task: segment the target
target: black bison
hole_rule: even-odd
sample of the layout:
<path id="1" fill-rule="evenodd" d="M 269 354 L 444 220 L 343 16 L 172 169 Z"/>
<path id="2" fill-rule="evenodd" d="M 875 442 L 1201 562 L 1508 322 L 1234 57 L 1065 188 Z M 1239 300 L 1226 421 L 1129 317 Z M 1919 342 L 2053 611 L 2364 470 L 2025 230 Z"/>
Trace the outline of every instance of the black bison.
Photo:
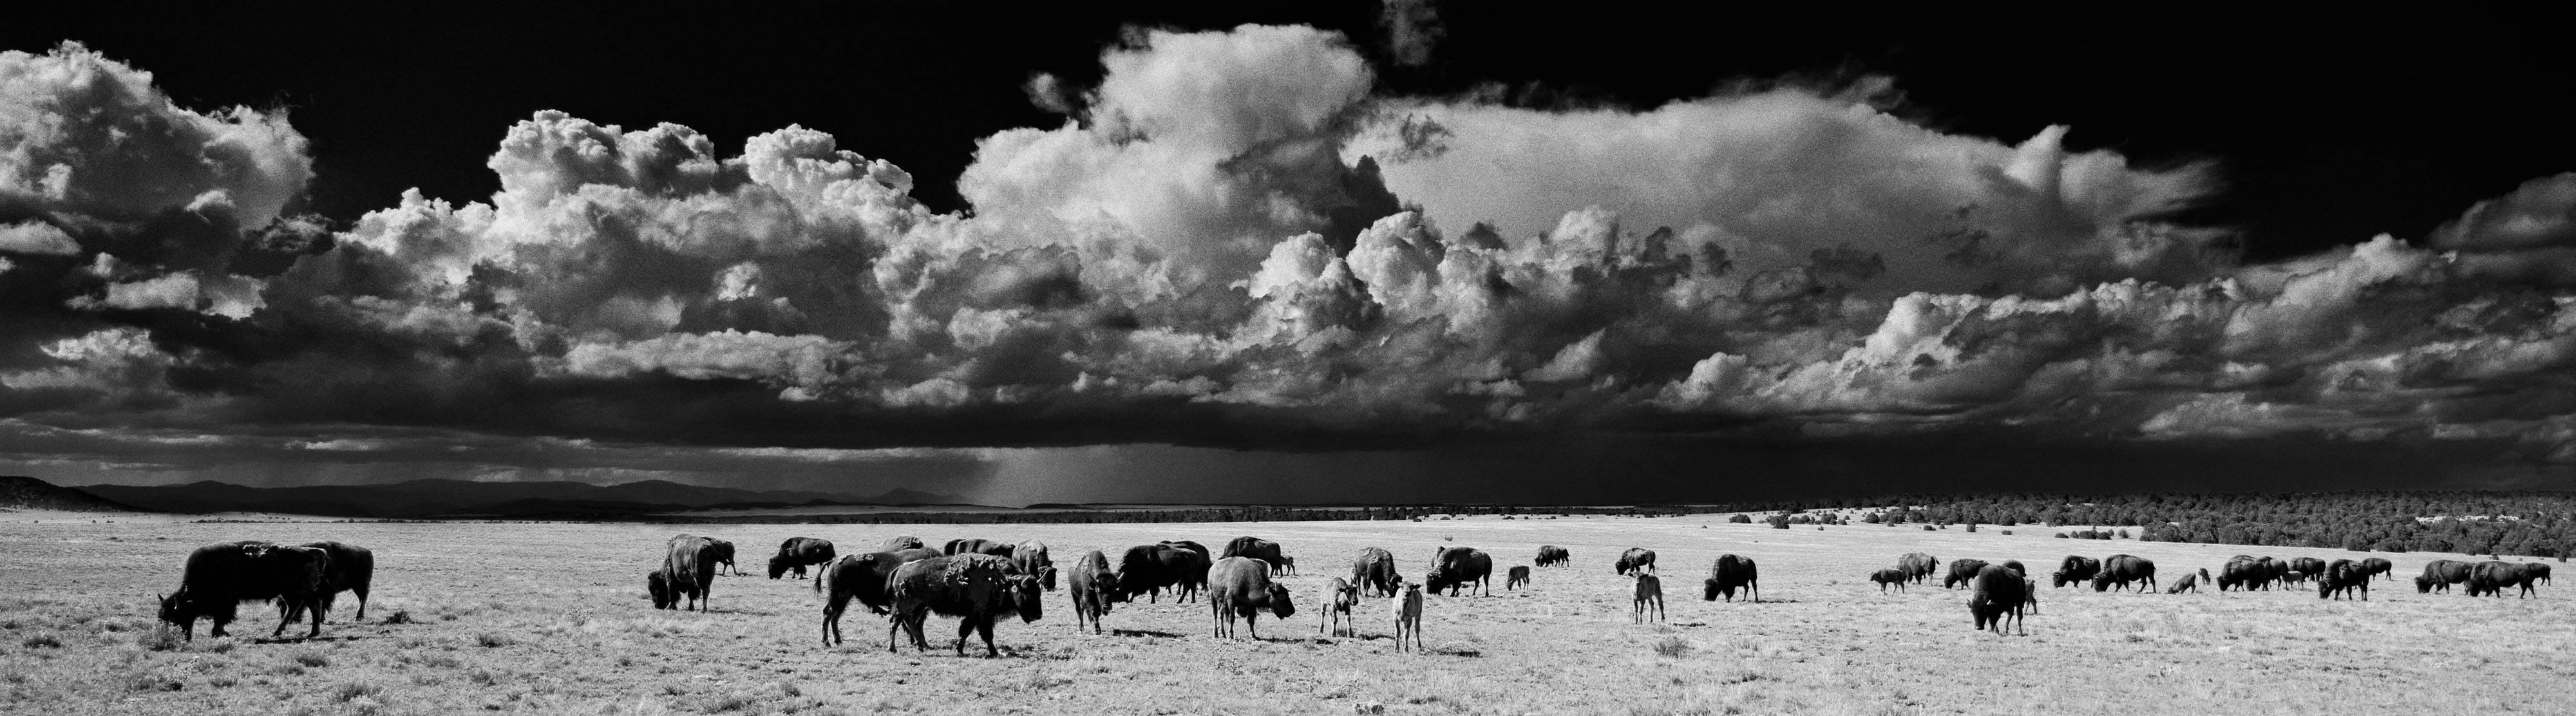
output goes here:
<path id="1" fill-rule="evenodd" d="M 1011 557 L 1014 547 L 1011 543 L 1001 541 L 978 538 L 961 538 L 947 541 L 941 549 L 944 555 L 951 556 L 972 553 L 1007 558 Z"/>
<path id="2" fill-rule="evenodd" d="M 2324 571 L 2315 576 L 2320 598 L 2332 596 L 2349 598 L 2353 590 L 2358 589 L 2362 600 L 2366 602 L 2371 573 L 2361 564 L 2352 560 L 2338 559 L 2328 565 Z"/>
<path id="3" fill-rule="evenodd" d="M 1125 552 L 1118 565 L 1116 582 L 1120 601 L 1131 601 L 1135 595 L 1148 595 L 1150 601 L 1158 602 L 1161 590 L 1172 587 L 1176 592 L 1185 591 L 1191 580 L 1205 573 L 1207 564 L 1199 553 L 1167 544 L 1133 546 Z"/>
<path id="4" fill-rule="evenodd" d="M 1110 569 L 1104 554 L 1098 550 L 1090 550 L 1075 561 L 1068 579 L 1069 593 L 1073 602 L 1077 631 L 1087 619 L 1096 634 L 1101 632 L 1100 618 L 1111 610 L 1111 604 L 1125 599 L 1118 587 L 1118 575 Z"/>
<path id="5" fill-rule="evenodd" d="M 1386 550 L 1374 546 L 1363 549 L 1354 561 L 1352 582 L 1372 595 L 1393 596 L 1402 583 L 1393 555 Z"/>
<path id="6" fill-rule="evenodd" d="M 1507 590 L 1515 589 L 1520 586 L 1525 586 L 1530 582 L 1531 568 L 1525 565 L 1516 565 L 1509 568 L 1507 572 L 1507 581 L 1506 586 Z"/>
<path id="7" fill-rule="evenodd" d="M 1973 586 L 1974 578 L 1988 563 L 1977 559 L 1960 559 L 1951 563 L 1941 583 L 1944 589 Z"/>
<path id="8" fill-rule="evenodd" d="M 1195 553 L 1198 559 L 1177 585 L 1179 595 L 1175 600 L 1186 601 L 1193 598 L 1206 588 L 1209 568 L 1213 565 L 1213 555 L 1208 548 L 1194 541 L 1180 540 L 1176 541 L 1163 541 L 1158 544 L 1179 548 Z"/>
<path id="9" fill-rule="evenodd" d="M 807 577 L 807 567 L 822 565 L 830 562 L 837 557 L 835 546 L 828 540 L 806 537 L 792 537 L 782 542 L 777 554 L 770 558 L 768 565 L 769 579 L 780 579 L 791 571 L 799 579 Z"/>
<path id="10" fill-rule="evenodd" d="M 2260 559 L 2245 555 L 2237 555 L 2229 559 L 2223 566 L 2216 580 L 2216 586 L 2221 591 L 2249 591 L 2259 588 L 2270 580 L 2270 568 Z"/>
<path id="11" fill-rule="evenodd" d="M 1281 548 L 1276 542 L 1249 536 L 1241 536 L 1229 541 L 1220 557 L 1246 557 L 1260 560 L 1267 564 L 1273 576 L 1284 575 L 1286 567 Z"/>
<path id="12" fill-rule="evenodd" d="M 878 552 L 894 552 L 909 549 L 923 549 L 927 546 L 919 537 L 907 535 L 900 535 L 889 538 L 882 543 Z"/>
<path id="13" fill-rule="evenodd" d="M 2324 559 L 2311 557 L 2295 557 L 2285 561 L 2288 563 L 2287 571 L 2296 571 L 2313 578 L 2326 574 L 2330 565 Z"/>
<path id="14" fill-rule="evenodd" d="M 1007 556 L 1021 573 L 1036 577 L 1046 591 L 1056 591 L 1058 583 L 1057 571 L 1052 561 L 1049 548 L 1045 543 L 1035 540 L 1028 540 L 1012 546 L 1011 552 Z"/>
<path id="15" fill-rule="evenodd" d="M 1425 590 L 1437 593 L 1446 590 L 1448 596 L 1455 596 L 1459 588 L 1466 587 L 1472 596 L 1480 590 L 1489 596 L 1492 564 L 1490 557 L 1476 549 L 1464 547 L 1448 547 L 1440 550 L 1432 568 L 1423 579 Z"/>
<path id="16" fill-rule="evenodd" d="M 1894 586 L 1897 591 L 1903 591 L 1910 578 L 1902 569 L 1878 569 L 1870 575 L 1870 579 L 1881 587 L 1882 593 L 1887 592 L 1890 586 Z"/>
<path id="17" fill-rule="evenodd" d="M 1551 566 L 1570 566 L 1570 552 L 1565 548 L 1553 545 L 1544 545 L 1538 548 L 1534 563 L 1538 566 L 1544 567 Z"/>
<path id="18" fill-rule="evenodd" d="M 2546 564 L 2534 562 L 2523 564 L 2524 574 L 2538 584 L 2550 584 L 2550 567 Z"/>
<path id="19" fill-rule="evenodd" d="M 1664 603 L 1659 579 L 1655 574 L 1639 571 L 1634 576 L 1635 582 L 1633 596 L 1635 622 L 1641 624 L 1647 622 L 1651 611 L 1651 619 L 1658 623 L 1663 622 L 1665 617 Z"/>
<path id="20" fill-rule="evenodd" d="M 1624 576 L 1632 571 L 1652 571 L 1656 556 L 1652 550 L 1641 548 L 1628 548 L 1614 563 L 1614 572 Z"/>
<path id="21" fill-rule="evenodd" d="M 2267 571 L 2267 576 L 2261 587 L 2268 590 L 2281 585 L 2287 581 L 2288 573 L 2296 570 L 2291 561 L 2266 556 L 2259 559 Z M 2322 569 L 2323 565 L 2319 564 L 2317 568 Z"/>
<path id="22" fill-rule="evenodd" d="M 919 651 L 929 648 L 922 632 L 929 613 L 961 618 L 955 649 L 962 657 L 969 635 L 980 635 L 987 648 L 987 657 L 999 656 L 991 634 L 996 619 L 1016 615 L 1026 622 L 1035 622 L 1042 617 L 1042 589 L 1032 575 L 1019 574 L 1007 559 L 977 552 L 926 558 L 899 566 L 889 583 L 894 602 L 890 616 L 889 651 L 897 651 L 896 630 L 907 631 Z"/>
<path id="23" fill-rule="evenodd" d="M 1326 632 L 1333 636 L 1357 637 L 1357 627 L 1352 613 L 1360 601 L 1360 588 L 1339 577 L 1335 577 L 1328 584 L 1321 602 L 1323 615 L 1318 632 Z"/>
<path id="24" fill-rule="evenodd" d="M 182 628 L 184 640 L 193 641 L 193 625 L 200 616 L 211 620 L 210 636 L 225 637 L 227 624 L 236 618 L 239 602 L 276 600 L 287 604 L 280 613 L 309 613 L 311 626 L 306 638 L 318 635 L 327 607 L 323 601 L 329 588 L 330 552 L 319 548 L 286 546 L 257 541 L 213 544 L 195 549 L 183 564 L 182 582 L 177 591 L 159 597 L 159 619 Z M 283 618 L 272 633 L 272 638 L 281 635 L 289 621 Z"/>
<path id="25" fill-rule="evenodd" d="M 735 548 L 733 543 L 725 540 L 714 538 L 706 538 L 712 547 L 710 554 L 712 560 L 711 564 L 722 568 L 727 572 L 736 576 L 741 575 L 735 560 Z"/>
<path id="26" fill-rule="evenodd" d="M 2539 571 L 2529 569 L 2533 564 L 2496 561 L 2485 561 L 2472 566 L 2467 582 L 2467 596 L 2501 596 L 2503 589 L 2510 586 L 2519 588 L 2518 597 L 2526 598 L 2535 593 L 2534 584 L 2546 570 L 2545 566 Z"/>
<path id="27" fill-rule="evenodd" d="M 372 580 L 373 566 L 372 552 L 364 548 L 333 541 L 305 543 L 301 547 L 324 550 L 330 558 L 324 577 L 324 592 L 319 599 L 326 613 L 334 607 L 337 593 L 350 592 L 358 598 L 359 606 L 354 619 L 363 621 Z M 278 603 L 288 611 L 286 618 L 289 622 L 302 616 L 302 610 L 291 600 L 282 600 Z"/>
<path id="28" fill-rule="evenodd" d="M 2114 584 L 2122 590 L 2128 589 L 2132 583 L 2137 583 L 2142 594 L 2158 588 L 2154 565 L 2151 560 L 2118 553 L 2104 559 L 2102 571 L 2095 577 L 2092 583 L 2097 592 L 2109 591 Z"/>
<path id="29" fill-rule="evenodd" d="M 648 577 L 648 588 L 652 593 L 655 607 L 665 609 L 686 609 L 705 610 L 718 559 L 717 540 L 683 534 L 673 537 L 667 544 L 665 560 L 657 578 Z"/>
<path id="30" fill-rule="evenodd" d="M 1905 571 L 1913 582 L 1921 583 L 1929 579 L 1939 566 L 1940 561 L 1928 554 L 1916 552 L 1903 555 L 1898 561 L 1898 568 Z"/>
<path id="31" fill-rule="evenodd" d="M 1987 565 L 1972 578 L 1972 596 L 1968 602 L 1976 628 L 2002 634 L 2005 620 L 2013 622 L 2015 634 L 2027 634 L 2020 625 L 2024 608 L 2031 601 L 2027 589 L 2031 582 L 2024 577 L 1998 565 Z"/>
<path id="32" fill-rule="evenodd" d="M 2023 564 L 2017 560 L 2006 560 L 1999 565 L 2014 572 L 2017 575 L 2028 577 L 2027 572 Z"/>
<path id="33" fill-rule="evenodd" d="M 1208 600 L 1213 616 L 1212 632 L 1215 637 L 1235 637 L 1235 619 L 1239 616 L 1247 620 L 1247 632 L 1252 639 L 1258 640 L 1257 623 L 1259 612 L 1266 610 L 1283 620 L 1293 617 L 1295 611 L 1288 587 L 1270 580 L 1272 564 L 1254 557 L 1234 556 L 1219 560 L 1210 568 Z"/>
<path id="34" fill-rule="evenodd" d="M 827 563 L 817 572 L 813 583 L 815 590 L 826 594 L 822 626 L 825 646 L 841 643 L 840 619 L 852 599 L 856 599 L 873 614 L 890 614 L 893 603 L 889 580 L 901 565 L 914 561 L 942 556 L 937 550 L 912 548 L 864 555 L 848 555 Z"/>
<path id="35" fill-rule="evenodd" d="M 2382 558 L 2365 558 L 2357 562 L 2366 574 L 2375 575 L 2383 575 L 2387 578 L 2393 580 L 2393 563 L 2389 560 Z"/>
<path id="36" fill-rule="evenodd" d="M 2474 565 L 2470 563 L 2453 560 L 2434 560 L 2426 564 L 2421 575 L 2415 579 L 2420 593 L 2429 593 L 2437 590 L 2447 592 L 2453 584 L 2467 583 Z"/>
<path id="37" fill-rule="evenodd" d="M 2070 555 L 2062 559 L 2060 569 L 2052 573 L 2052 587 L 2061 587 L 2088 582 L 2099 573 L 2101 565 L 2100 561 L 2089 557 Z"/>
<path id="38" fill-rule="evenodd" d="M 1293 556 L 1283 554 L 1279 558 L 1278 568 L 1286 574 L 1293 576 L 1298 574 L 1296 566 L 1296 562 Z"/>
<path id="39" fill-rule="evenodd" d="M 1752 559 L 1733 554 L 1724 554 L 1716 559 L 1712 567 L 1711 576 L 1704 581 L 1704 601 L 1718 601 L 1722 595 L 1730 603 L 1739 589 L 1744 590 L 1752 602 L 1759 603 L 1757 568 Z"/>

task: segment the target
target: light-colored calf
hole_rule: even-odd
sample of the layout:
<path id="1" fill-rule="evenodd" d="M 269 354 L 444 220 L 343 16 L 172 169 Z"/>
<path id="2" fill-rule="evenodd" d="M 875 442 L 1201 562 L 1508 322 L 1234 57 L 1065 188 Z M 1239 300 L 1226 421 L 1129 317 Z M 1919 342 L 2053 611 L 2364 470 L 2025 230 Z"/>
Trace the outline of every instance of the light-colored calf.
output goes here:
<path id="1" fill-rule="evenodd" d="M 1331 580 L 1321 601 L 1323 616 L 1318 631 L 1329 631 L 1330 635 L 1357 637 L 1356 622 L 1352 617 L 1352 611 L 1360 600 L 1359 588 L 1337 577 Z"/>
<path id="2" fill-rule="evenodd" d="M 1651 606 L 1652 620 L 1659 623 L 1664 621 L 1664 607 L 1659 578 L 1651 573 L 1635 572 L 1634 605 L 1636 623 L 1645 623 L 1648 619 L 1648 614 Z"/>
<path id="3" fill-rule="evenodd" d="M 1421 651 L 1421 619 L 1423 603 L 1421 583 L 1416 582 L 1405 582 L 1391 603 L 1391 609 L 1396 622 L 1396 639 L 1399 653 L 1407 648 L 1409 638 L 1412 650 Z"/>

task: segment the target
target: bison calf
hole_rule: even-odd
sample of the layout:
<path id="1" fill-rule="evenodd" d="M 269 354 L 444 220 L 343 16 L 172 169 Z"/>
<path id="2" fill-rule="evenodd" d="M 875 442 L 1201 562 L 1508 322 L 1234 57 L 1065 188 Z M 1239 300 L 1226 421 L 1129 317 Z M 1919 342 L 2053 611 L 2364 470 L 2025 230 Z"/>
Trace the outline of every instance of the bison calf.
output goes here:
<path id="1" fill-rule="evenodd" d="M 1401 585 L 1391 603 L 1391 609 L 1396 625 L 1396 641 L 1399 652 L 1405 651 L 1409 642 L 1413 651 L 1421 652 L 1421 619 L 1423 607 L 1422 586 L 1417 583 L 1406 582 Z"/>
<path id="2" fill-rule="evenodd" d="M 1530 581 L 1531 572 L 1529 566 L 1512 566 L 1507 573 L 1507 590 L 1527 585 Z"/>
<path id="3" fill-rule="evenodd" d="M 1887 592 L 1892 585 L 1898 591 L 1904 591 L 1905 586 L 1910 581 L 1910 577 L 1903 569 L 1882 569 L 1874 571 L 1870 576 L 1871 581 L 1879 585 L 1883 593 Z"/>
<path id="4" fill-rule="evenodd" d="M 1650 573 L 1638 572 L 1635 576 L 1633 600 L 1635 623 L 1645 623 L 1651 609 L 1653 621 L 1660 623 L 1664 620 L 1664 608 L 1662 592 L 1659 578 Z"/>
<path id="5" fill-rule="evenodd" d="M 1352 612 L 1360 600 L 1359 587 L 1337 576 L 1329 582 L 1321 601 L 1323 617 L 1318 629 L 1334 636 L 1357 637 L 1356 623 L 1352 618 Z"/>

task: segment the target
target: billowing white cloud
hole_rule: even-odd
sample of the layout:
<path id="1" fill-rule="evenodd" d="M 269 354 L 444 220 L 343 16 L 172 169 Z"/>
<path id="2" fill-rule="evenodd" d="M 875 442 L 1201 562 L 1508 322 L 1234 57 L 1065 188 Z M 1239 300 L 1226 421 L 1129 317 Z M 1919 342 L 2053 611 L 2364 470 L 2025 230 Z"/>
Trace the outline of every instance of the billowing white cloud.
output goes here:
<path id="1" fill-rule="evenodd" d="M 28 254 L 69 256 L 79 254 L 79 248 L 70 235 L 59 228 L 39 221 L 28 221 L 12 224 L 0 224 L 0 252 Z"/>
<path id="2" fill-rule="evenodd" d="M 237 106 L 205 114 L 182 108 L 152 84 L 152 75 L 71 42 L 40 55 L 17 51 L 0 52 L 0 214 L 46 213 L 68 220 L 143 221 L 165 210 L 184 208 L 211 192 L 223 194 L 235 208 L 239 230 L 265 225 L 301 195 L 312 174 L 306 140 L 289 126 L 284 115 Z"/>

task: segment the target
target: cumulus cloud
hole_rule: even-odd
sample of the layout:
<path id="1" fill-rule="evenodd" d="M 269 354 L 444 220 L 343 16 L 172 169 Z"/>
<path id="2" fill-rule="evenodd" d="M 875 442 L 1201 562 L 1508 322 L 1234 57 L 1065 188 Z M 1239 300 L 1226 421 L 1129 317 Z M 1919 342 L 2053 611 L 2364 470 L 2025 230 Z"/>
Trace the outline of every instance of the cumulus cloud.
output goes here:
<path id="1" fill-rule="evenodd" d="M 2014 142 L 1936 132 L 1854 97 L 1780 88 L 1715 96 L 1641 112 L 1533 109 L 1370 95 L 1372 70 L 1342 38 L 1310 28 L 1245 27 L 1223 33 L 1147 33 L 1104 54 L 1100 86 L 1030 85 L 1070 117 L 1061 128 L 1007 130 L 986 139 L 960 182 L 969 210 L 939 215 L 912 199 L 913 175 L 800 125 L 748 138 L 735 156 L 683 125 L 629 129 L 546 110 L 508 127 L 488 162 L 502 189 L 474 201 L 408 192 L 336 231 L 278 213 L 248 168 L 189 174 L 193 194 L 139 210 L 19 174 L 0 219 L 1 290 L 41 318 L 0 365 L 0 412 L 44 418 L 262 426 L 328 424 L 799 449 L 1146 441 L 1385 440 L 1584 431 L 1740 431 L 1847 438 L 1986 428 L 2114 441 L 2322 436 L 2528 443 L 2527 459 L 2566 461 L 2576 400 L 2576 297 L 2528 270 L 2566 248 L 2563 176 L 2481 205 L 2419 245 L 2388 236 L 2301 258 L 2239 267 L 2214 231 L 2160 219 L 2216 190 L 2203 168 L 2139 169 L 2110 151 L 2067 152 L 2060 127 Z M 119 91 L 158 99 L 146 76 L 71 47 L 37 59 L 145 83 Z M 165 117 L 249 136 L 293 137 L 281 117 Z M 52 106 L 14 93 L 0 119 Z M 301 449 L 328 453 L 373 444 L 321 439 Z"/>
<path id="2" fill-rule="evenodd" d="M 206 114 L 181 108 L 152 83 L 152 75 L 70 42 L 41 55 L 17 51 L 0 52 L 0 211 L 53 214 L 74 221 L 140 222 L 168 209 L 183 208 L 215 191 L 239 208 L 233 219 L 244 229 L 265 225 L 299 197 L 312 175 L 306 140 L 289 126 L 284 115 L 235 106 Z"/>

